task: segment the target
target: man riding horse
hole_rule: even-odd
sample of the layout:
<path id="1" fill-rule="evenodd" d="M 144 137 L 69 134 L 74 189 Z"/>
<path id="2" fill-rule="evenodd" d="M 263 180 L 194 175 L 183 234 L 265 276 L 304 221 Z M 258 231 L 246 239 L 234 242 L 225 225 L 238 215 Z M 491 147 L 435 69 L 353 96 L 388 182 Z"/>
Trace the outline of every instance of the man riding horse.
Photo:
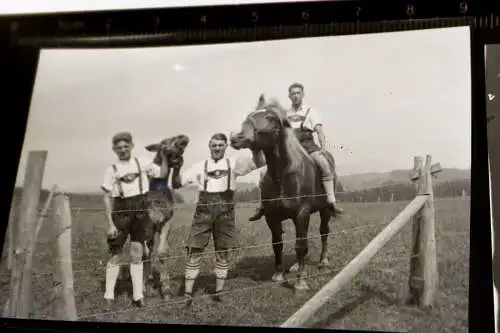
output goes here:
<path id="1" fill-rule="evenodd" d="M 325 153 L 327 144 L 318 110 L 308 106 L 303 103 L 304 91 L 303 85 L 299 83 L 293 83 L 288 89 L 292 107 L 287 113 L 287 117 L 300 143 L 313 159 L 321 170 L 323 183 L 327 196 L 327 200 L 335 214 L 339 214 L 343 213 L 343 209 L 339 207 L 336 201 L 334 189 L 334 180 L 336 177 L 335 170 L 331 169 Z M 254 222 L 264 216 L 264 209 L 261 203 L 249 220 Z M 260 179 L 259 186 L 262 187 L 262 182 L 267 170 L 265 167 L 260 170 Z M 317 133 L 321 148 L 315 143 L 313 133 Z"/>

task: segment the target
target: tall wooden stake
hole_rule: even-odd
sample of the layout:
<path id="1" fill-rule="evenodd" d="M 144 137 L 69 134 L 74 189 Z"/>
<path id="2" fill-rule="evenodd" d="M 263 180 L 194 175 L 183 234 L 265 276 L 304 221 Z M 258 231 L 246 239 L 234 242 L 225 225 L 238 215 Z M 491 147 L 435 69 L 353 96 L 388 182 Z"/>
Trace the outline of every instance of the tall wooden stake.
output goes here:
<path id="1" fill-rule="evenodd" d="M 415 157 L 414 164 L 414 168 L 409 178 L 416 184 L 417 195 L 424 195 L 429 197 L 422 209 L 415 216 L 413 222 L 413 237 L 412 251 L 410 259 L 410 272 L 409 283 L 410 297 L 409 302 L 418 304 L 423 307 L 432 305 L 439 280 L 437 268 L 437 261 L 435 231 L 435 217 L 434 198 L 432 184 L 432 176 L 442 171 L 442 169 L 439 163 L 431 165 L 432 157 L 427 154 L 425 166 L 421 157 Z"/>
<path id="2" fill-rule="evenodd" d="M 15 251 L 11 275 L 11 292 L 9 304 L 11 317 L 24 318 L 28 318 L 31 308 L 31 299 L 32 293 L 31 289 L 32 275 L 32 250 L 34 246 L 35 225 L 43 178 L 47 156 L 47 151 L 34 151 L 29 152 L 20 204 L 18 226 L 16 233 L 16 239 L 19 241 Z"/>
<path id="3" fill-rule="evenodd" d="M 57 249 L 55 258 L 56 270 L 55 278 L 56 310 L 56 318 L 60 320 L 77 320 L 77 315 L 74 294 L 74 287 L 72 266 L 71 239 L 71 213 L 69 199 L 65 194 L 57 193 L 54 198 L 54 205 L 57 245 Z"/>

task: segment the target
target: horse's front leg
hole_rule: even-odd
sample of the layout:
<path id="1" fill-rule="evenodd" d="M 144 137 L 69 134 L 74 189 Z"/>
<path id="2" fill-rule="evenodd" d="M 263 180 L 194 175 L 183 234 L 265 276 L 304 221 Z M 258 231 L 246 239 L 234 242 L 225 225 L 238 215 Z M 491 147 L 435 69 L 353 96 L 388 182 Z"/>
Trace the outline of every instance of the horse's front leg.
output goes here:
<path id="1" fill-rule="evenodd" d="M 144 289 L 146 296 L 150 297 L 155 296 L 154 286 L 153 285 L 154 283 L 153 268 L 154 248 L 156 243 L 155 236 L 154 226 L 152 224 L 150 232 L 146 242 L 144 242 L 143 247 L 144 251 L 143 252 L 143 279 Z"/>
<path id="2" fill-rule="evenodd" d="M 295 285 L 295 290 L 302 290 L 309 289 L 306 278 L 305 265 L 305 259 L 308 252 L 308 233 L 310 216 L 309 212 L 304 211 L 294 220 L 296 232 L 296 240 L 295 247 L 297 258 L 298 268 L 297 281 Z"/>
<path id="3" fill-rule="evenodd" d="M 330 209 L 320 209 L 320 234 L 322 247 L 321 252 L 320 258 L 319 267 L 326 267 L 329 263 L 328 241 L 328 237 L 330 232 L 329 223 L 332 216 L 332 213 Z"/>
<path id="4" fill-rule="evenodd" d="M 280 282 L 284 281 L 283 248 L 283 232 L 282 223 L 279 221 L 273 221 L 266 217 L 266 221 L 271 231 L 272 237 L 272 245 L 275 257 L 275 272 L 272 277 L 272 281 L 276 282 Z"/>
<path id="5" fill-rule="evenodd" d="M 171 228 L 171 222 L 167 221 L 162 225 L 158 240 L 158 248 L 157 246 L 158 254 L 159 269 L 160 281 L 160 290 L 162 297 L 167 301 L 170 297 L 170 280 L 168 260 L 169 260 L 169 247 L 168 240 Z"/>

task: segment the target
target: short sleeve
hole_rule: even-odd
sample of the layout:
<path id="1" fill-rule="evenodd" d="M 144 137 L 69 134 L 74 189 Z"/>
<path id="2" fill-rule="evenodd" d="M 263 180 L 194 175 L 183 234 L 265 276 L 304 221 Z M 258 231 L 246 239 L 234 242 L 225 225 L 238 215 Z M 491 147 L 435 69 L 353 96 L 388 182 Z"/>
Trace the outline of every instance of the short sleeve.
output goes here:
<path id="1" fill-rule="evenodd" d="M 101 189 L 105 192 L 110 192 L 113 190 L 113 186 L 115 182 L 115 174 L 114 170 L 112 166 L 109 166 L 105 171 L 103 179 L 103 183 L 101 185 Z"/>
<path id="2" fill-rule="evenodd" d="M 308 115 L 309 119 L 309 121 L 313 130 L 315 129 L 317 125 L 323 125 L 323 121 L 320 113 L 317 109 L 313 108 L 312 107 Z"/>
<path id="3" fill-rule="evenodd" d="M 149 177 L 154 178 L 161 178 L 161 167 L 155 164 L 152 159 L 143 157 L 139 159 L 139 162 L 141 166 Z"/>
<path id="4" fill-rule="evenodd" d="M 239 176 L 243 176 L 257 169 L 252 156 L 240 156 L 236 158 L 235 157 L 234 162 L 233 171 L 235 175 Z"/>
<path id="5" fill-rule="evenodd" d="M 202 169 L 201 171 L 201 167 L 202 163 L 200 162 L 195 164 L 194 164 L 183 172 L 181 174 L 181 186 L 184 186 L 193 183 L 195 183 L 201 175 Z"/>

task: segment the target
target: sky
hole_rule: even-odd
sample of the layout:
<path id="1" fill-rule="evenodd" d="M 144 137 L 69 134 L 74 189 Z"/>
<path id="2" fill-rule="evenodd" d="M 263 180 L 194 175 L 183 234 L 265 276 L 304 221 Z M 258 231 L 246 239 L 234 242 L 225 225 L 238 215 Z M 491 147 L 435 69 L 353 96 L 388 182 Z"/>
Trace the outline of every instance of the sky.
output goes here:
<path id="1" fill-rule="evenodd" d="M 287 88 L 294 81 L 305 85 L 305 102 L 321 111 L 328 143 L 346 147 L 345 151 L 333 150 L 340 175 L 367 172 L 379 172 L 411 168 L 414 155 L 430 154 L 445 167 L 469 168 L 471 159 L 470 109 L 471 101 L 469 31 L 467 27 L 389 33 L 196 46 L 93 50 L 71 49 L 43 50 L 40 57 L 17 182 L 22 185 L 28 150 L 49 150 L 43 186 L 59 185 L 64 190 L 95 191 L 101 183 L 104 169 L 115 161 L 110 142 L 111 135 L 119 131 L 131 131 L 135 139 L 135 155 L 152 156 L 142 148 L 165 137 L 182 133 L 190 136 L 191 142 L 185 153 L 185 167 L 208 157 L 208 138 L 215 132 L 228 132 L 239 129 L 243 119 L 255 106 L 260 93 L 277 97 L 283 104 L 288 105 Z M 251 174 L 241 181 L 255 181 L 257 174 Z M 249 154 L 228 149 L 228 155 Z"/>

